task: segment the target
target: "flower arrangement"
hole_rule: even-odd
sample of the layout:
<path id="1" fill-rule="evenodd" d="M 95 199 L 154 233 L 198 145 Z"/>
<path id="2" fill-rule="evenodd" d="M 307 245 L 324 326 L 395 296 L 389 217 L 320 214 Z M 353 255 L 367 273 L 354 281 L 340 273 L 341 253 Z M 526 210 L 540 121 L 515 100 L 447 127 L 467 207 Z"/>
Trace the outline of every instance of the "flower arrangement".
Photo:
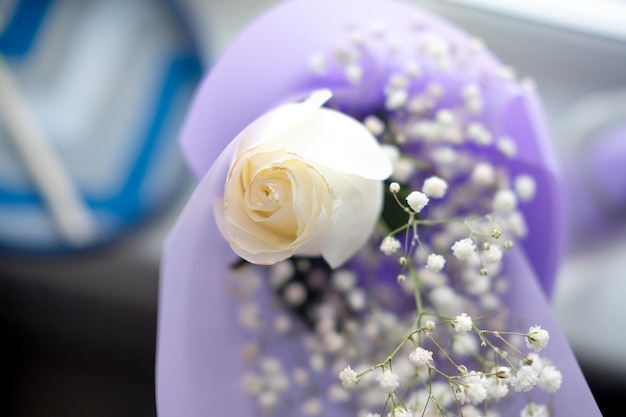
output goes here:
<path id="1" fill-rule="evenodd" d="M 164 256 L 160 306 L 157 396 L 160 415 L 313 416 L 405 417 L 410 416 L 519 416 L 600 415 L 574 359 L 549 310 L 543 291 L 549 291 L 558 253 L 558 187 L 531 85 L 521 84 L 477 42 L 411 5 L 387 0 L 327 2 L 333 14 L 318 1 L 302 0 L 287 2 L 257 21 L 237 40 L 202 86 L 182 139 L 191 165 L 203 178 L 172 233 Z M 250 62 L 257 63 L 254 76 L 244 77 L 237 70 Z M 272 45 L 282 53 L 259 57 L 259 45 Z M 207 131 L 228 143 L 223 147 L 206 144 Z M 286 38 L 283 28 L 295 21 L 302 24 Z M 323 30 L 314 31 L 317 16 L 324 17 Z M 546 241 L 556 247 L 546 252 Z"/>

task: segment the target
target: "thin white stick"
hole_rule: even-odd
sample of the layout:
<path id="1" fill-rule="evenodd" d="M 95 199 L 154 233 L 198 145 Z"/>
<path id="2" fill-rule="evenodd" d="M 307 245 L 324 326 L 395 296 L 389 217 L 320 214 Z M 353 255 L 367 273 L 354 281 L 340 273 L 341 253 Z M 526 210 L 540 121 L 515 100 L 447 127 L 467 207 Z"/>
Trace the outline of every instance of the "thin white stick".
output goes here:
<path id="1" fill-rule="evenodd" d="M 66 241 L 73 246 L 84 246 L 94 239 L 96 229 L 95 220 L 86 206 L 77 188 L 59 158 L 49 144 L 43 131 L 37 121 L 9 68 L 0 58 L 0 117 L 8 131 L 8 135 L 40 193 L 51 214 L 58 229 Z"/>

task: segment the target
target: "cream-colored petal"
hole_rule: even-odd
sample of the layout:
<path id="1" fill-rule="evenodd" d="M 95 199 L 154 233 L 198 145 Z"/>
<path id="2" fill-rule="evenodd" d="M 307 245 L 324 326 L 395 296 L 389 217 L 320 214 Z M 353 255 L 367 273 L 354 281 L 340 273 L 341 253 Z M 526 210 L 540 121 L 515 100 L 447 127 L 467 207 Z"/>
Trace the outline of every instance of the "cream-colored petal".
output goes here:
<path id="1" fill-rule="evenodd" d="M 366 178 L 379 180 L 386 179 L 392 173 L 392 165 L 379 143 L 360 122 L 340 112 L 326 108 L 320 108 L 315 112 L 314 116 L 302 121 L 281 133 L 278 137 L 259 146 L 259 151 L 283 149 L 297 154 L 305 160 L 318 165 L 340 172 L 357 175 Z"/>
<path id="2" fill-rule="evenodd" d="M 365 244 L 370 237 L 378 221 L 382 208 L 384 187 L 381 181 L 363 178 L 355 175 L 335 174 L 324 173 L 327 180 L 333 188 L 335 195 L 335 201 L 334 208 L 327 227 L 322 236 L 320 248 L 322 255 L 332 268 L 336 268 L 345 262 Z"/>

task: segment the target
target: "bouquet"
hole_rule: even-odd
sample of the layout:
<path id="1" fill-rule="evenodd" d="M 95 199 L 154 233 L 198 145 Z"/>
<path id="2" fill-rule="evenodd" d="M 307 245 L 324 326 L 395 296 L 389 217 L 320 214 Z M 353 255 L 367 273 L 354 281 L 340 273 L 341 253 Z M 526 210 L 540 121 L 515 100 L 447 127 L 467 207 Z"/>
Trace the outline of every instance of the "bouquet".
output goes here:
<path id="1" fill-rule="evenodd" d="M 593 398 L 545 299 L 550 293 L 562 243 L 558 173 L 548 141 L 537 96 L 531 83 L 521 82 L 479 42 L 411 4 L 389 0 L 295 0 L 282 4 L 258 19 L 236 39 L 200 88 L 182 135 L 182 145 L 193 171 L 202 179 L 167 241 L 162 265 L 157 368 L 157 401 L 159 416 L 357 416 L 361 417 L 458 416 L 545 416 L 600 415 Z"/>

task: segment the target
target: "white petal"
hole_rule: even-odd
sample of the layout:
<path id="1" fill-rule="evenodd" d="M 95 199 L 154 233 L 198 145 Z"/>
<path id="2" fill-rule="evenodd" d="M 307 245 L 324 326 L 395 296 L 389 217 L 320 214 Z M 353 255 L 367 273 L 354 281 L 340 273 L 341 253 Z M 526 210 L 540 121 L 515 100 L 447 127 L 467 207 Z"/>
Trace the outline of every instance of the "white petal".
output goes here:
<path id="1" fill-rule="evenodd" d="M 358 175 L 364 178 L 381 180 L 386 178 L 392 173 L 392 166 L 388 158 L 378 142 L 360 122 L 340 112 L 326 108 L 320 108 L 315 113 L 313 117 L 301 120 L 291 128 L 286 130 L 275 139 L 264 143 L 260 148 L 269 150 L 282 149 L 298 154 L 304 159 L 313 163 L 339 172 Z"/>
<path id="2" fill-rule="evenodd" d="M 378 220 L 382 208 L 383 194 L 383 183 L 378 180 L 366 179 L 359 176 L 334 173 L 324 171 L 323 174 L 334 190 L 334 209 L 326 229 L 321 239 L 321 251 L 322 255 L 331 267 L 335 268 L 341 265 L 363 246 L 371 235 Z"/>

